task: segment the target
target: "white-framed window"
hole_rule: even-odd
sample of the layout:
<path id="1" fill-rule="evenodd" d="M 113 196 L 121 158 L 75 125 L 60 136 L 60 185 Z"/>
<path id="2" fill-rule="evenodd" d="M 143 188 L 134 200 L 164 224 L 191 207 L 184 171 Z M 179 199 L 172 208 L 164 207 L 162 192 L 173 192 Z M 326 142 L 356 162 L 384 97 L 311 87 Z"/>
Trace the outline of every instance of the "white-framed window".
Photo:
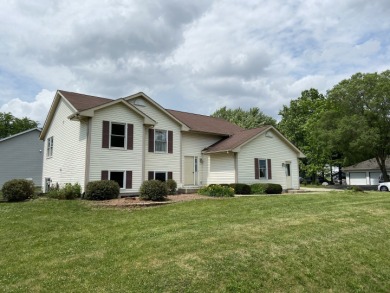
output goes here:
<path id="1" fill-rule="evenodd" d="M 52 157 L 53 153 L 53 136 L 52 136 L 47 139 L 46 157 L 48 158 Z"/>
<path id="2" fill-rule="evenodd" d="M 155 142 L 155 152 L 167 152 L 167 141 L 168 139 L 167 134 L 167 130 L 160 130 L 156 129 L 155 132 L 154 138 Z"/>
<path id="3" fill-rule="evenodd" d="M 118 183 L 121 189 L 125 188 L 124 187 L 125 181 L 125 172 L 123 171 L 110 171 L 109 174 L 109 180 L 110 180 L 114 181 Z"/>
<path id="4" fill-rule="evenodd" d="M 262 179 L 267 179 L 268 170 L 267 161 L 266 159 L 259 159 L 259 178 Z"/>
<path id="5" fill-rule="evenodd" d="M 125 148 L 126 136 L 126 124 L 121 123 L 117 123 L 111 122 L 110 131 L 110 147 L 113 148 Z"/>

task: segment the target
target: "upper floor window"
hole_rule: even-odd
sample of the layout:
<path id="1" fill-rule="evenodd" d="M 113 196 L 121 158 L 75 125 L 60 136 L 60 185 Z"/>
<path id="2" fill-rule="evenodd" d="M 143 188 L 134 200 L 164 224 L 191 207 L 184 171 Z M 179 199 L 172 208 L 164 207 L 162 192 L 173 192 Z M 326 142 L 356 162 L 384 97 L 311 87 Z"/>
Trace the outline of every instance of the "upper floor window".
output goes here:
<path id="1" fill-rule="evenodd" d="M 125 136 L 126 138 L 125 124 L 113 123 L 111 123 L 110 142 L 110 147 L 114 147 L 123 148 L 125 147 Z"/>
<path id="2" fill-rule="evenodd" d="M 47 139 L 47 143 L 46 156 L 47 158 L 52 157 L 53 153 L 53 136 L 52 136 Z"/>
<path id="3" fill-rule="evenodd" d="M 156 128 L 155 133 L 155 152 L 167 152 L 167 131 L 165 130 L 157 130 Z"/>

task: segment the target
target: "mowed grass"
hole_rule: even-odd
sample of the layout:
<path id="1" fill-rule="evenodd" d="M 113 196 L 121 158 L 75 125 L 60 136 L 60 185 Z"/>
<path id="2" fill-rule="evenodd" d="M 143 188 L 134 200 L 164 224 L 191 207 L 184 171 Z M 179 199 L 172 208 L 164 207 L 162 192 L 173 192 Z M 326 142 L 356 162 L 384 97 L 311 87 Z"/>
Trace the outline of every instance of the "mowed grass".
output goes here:
<path id="1" fill-rule="evenodd" d="M 344 192 L 309 195 L 294 195 L 266 196 L 195 201 L 135 210 L 97 208 L 84 201 L 61 201 L 40 199 L 22 203 L 0 203 L 0 291 L 7 292 L 287 292 L 390 292 L 390 193 L 373 193 L 353 194 Z"/>

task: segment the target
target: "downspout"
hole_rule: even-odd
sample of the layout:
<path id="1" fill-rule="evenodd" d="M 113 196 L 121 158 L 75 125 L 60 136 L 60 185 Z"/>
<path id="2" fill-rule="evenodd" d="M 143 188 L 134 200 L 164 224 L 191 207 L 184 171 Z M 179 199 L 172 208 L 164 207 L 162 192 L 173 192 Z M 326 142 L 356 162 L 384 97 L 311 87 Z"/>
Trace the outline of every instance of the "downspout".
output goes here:
<path id="1" fill-rule="evenodd" d="M 84 192 L 85 192 L 87 184 L 88 184 L 90 177 L 89 179 L 90 173 L 90 159 L 91 141 L 91 132 L 92 122 L 92 118 L 88 118 L 87 125 L 87 134 L 86 149 L 85 168 L 84 188 Z"/>

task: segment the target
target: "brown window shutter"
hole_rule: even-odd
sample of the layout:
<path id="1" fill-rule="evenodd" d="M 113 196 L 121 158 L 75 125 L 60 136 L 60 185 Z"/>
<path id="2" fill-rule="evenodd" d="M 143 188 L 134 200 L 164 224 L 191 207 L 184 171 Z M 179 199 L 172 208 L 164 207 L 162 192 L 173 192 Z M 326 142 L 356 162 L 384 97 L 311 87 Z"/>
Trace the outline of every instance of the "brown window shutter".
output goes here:
<path id="1" fill-rule="evenodd" d="M 103 121 L 102 134 L 102 148 L 109 148 L 109 132 L 110 122 L 108 121 Z"/>
<path id="2" fill-rule="evenodd" d="M 126 171 L 126 189 L 132 189 L 132 171 Z"/>
<path id="3" fill-rule="evenodd" d="M 168 153 L 173 153 L 173 131 L 168 131 Z"/>
<path id="4" fill-rule="evenodd" d="M 133 124 L 128 124 L 127 127 L 127 149 L 129 150 L 133 150 L 133 142 L 134 132 L 134 128 Z"/>
<path id="5" fill-rule="evenodd" d="M 149 146 L 148 148 L 149 152 L 154 152 L 154 129 L 151 129 L 150 127 L 149 132 Z"/>
<path id="6" fill-rule="evenodd" d="M 268 179 L 272 179 L 272 172 L 271 163 L 271 159 L 267 159 L 268 174 Z"/>
<path id="7" fill-rule="evenodd" d="M 154 172 L 153 171 L 149 171 L 148 174 L 148 180 L 153 180 L 154 178 Z"/>
<path id="8" fill-rule="evenodd" d="M 259 161 L 256 157 L 254 160 L 255 175 L 255 179 L 259 179 Z"/>
<path id="9" fill-rule="evenodd" d="M 168 172 L 168 179 L 172 179 L 173 175 L 173 172 Z"/>
<path id="10" fill-rule="evenodd" d="M 102 169 L 101 174 L 101 180 L 108 180 L 108 171 L 104 170 L 104 172 Z"/>

